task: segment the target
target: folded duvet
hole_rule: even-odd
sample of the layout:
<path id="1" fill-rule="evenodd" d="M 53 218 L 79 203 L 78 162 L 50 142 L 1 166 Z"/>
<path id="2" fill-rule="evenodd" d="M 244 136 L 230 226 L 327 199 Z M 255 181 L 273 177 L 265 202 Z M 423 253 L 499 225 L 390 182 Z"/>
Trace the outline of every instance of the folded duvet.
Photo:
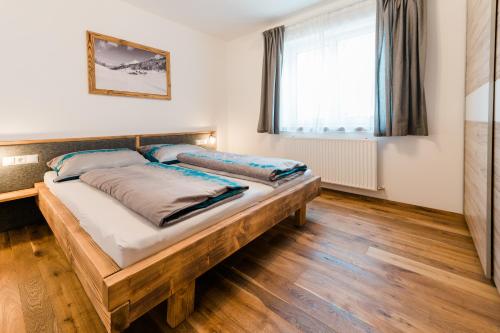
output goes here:
<path id="1" fill-rule="evenodd" d="M 142 165 L 135 165 L 127 167 L 91 170 L 80 176 L 80 180 L 110 195 L 132 210 L 146 218 L 157 226 L 164 226 L 178 222 L 220 204 L 240 197 L 248 187 L 226 178 L 196 170 L 187 169 L 179 166 L 156 163 L 149 163 Z"/>
<path id="2" fill-rule="evenodd" d="M 306 172 L 307 166 L 300 162 L 292 160 L 276 158 L 270 158 L 257 156 L 229 153 L 209 151 L 195 152 L 182 153 L 177 156 L 179 162 L 210 170 L 218 171 L 223 174 L 240 176 L 245 179 L 259 180 L 263 182 L 272 184 L 292 179 Z"/>

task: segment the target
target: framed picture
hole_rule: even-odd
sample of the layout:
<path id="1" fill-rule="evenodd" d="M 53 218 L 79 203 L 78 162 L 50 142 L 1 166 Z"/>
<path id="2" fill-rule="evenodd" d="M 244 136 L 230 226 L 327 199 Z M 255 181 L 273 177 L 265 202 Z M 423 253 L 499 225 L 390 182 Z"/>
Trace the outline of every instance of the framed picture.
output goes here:
<path id="1" fill-rule="evenodd" d="M 150 47 L 93 32 L 87 31 L 88 78 L 89 93 L 94 94 L 125 96 L 171 100 L 170 66 L 170 53 Z"/>

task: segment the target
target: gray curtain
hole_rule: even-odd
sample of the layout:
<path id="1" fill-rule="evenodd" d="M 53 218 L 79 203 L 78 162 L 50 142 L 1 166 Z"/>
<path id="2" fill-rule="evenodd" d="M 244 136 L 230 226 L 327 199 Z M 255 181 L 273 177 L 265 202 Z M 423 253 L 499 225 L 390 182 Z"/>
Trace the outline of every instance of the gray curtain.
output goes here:
<path id="1" fill-rule="evenodd" d="M 279 134 L 279 106 L 280 84 L 283 59 L 284 33 L 285 26 L 281 26 L 263 32 L 264 38 L 264 54 L 262 76 L 261 107 L 257 132 L 262 133 Z"/>
<path id="2" fill-rule="evenodd" d="M 425 0 L 377 0 L 376 67 L 376 99 L 375 126 L 374 135 L 382 136 L 428 135 L 426 105 L 424 89 L 424 83 L 426 40 Z"/>

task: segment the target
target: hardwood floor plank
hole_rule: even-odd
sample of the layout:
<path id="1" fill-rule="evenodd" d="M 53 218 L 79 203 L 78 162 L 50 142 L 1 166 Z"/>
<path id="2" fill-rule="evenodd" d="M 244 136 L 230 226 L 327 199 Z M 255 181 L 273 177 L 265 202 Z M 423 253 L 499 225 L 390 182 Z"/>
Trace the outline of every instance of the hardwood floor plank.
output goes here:
<path id="1" fill-rule="evenodd" d="M 475 295 L 480 296 L 500 304 L 500 297 L 496 292 L 495 287 L 488 284 L 483 283 L 470 279 L 424 264 L 418 262 L 392 253 L 371 247 L 367 250 L 367 255 L 382 261 L 422 275 L 467 291 Z"/>
<path id="2" fill-rule="evenodd" d="M 347 233 L 356 234 L 366 239 L 380 242 L 384 241 L 389 245 L 394 242 L 406 244 L 410 244 L 414 246 L 435 246 L 466 255 L 476 255 L 475 248 L 469 238 L 458 235 L 458 239 L 449 238 L 436 236 L 434 230 L 420 230 L 420 232 L 404 230 L 401 223 L 394 222 L 389 225 L 377 224 L 381 219 L 374 221 L 370 221 L 369 216 L 362 217 L 364 218 L 342 215 L 326 206 L 321 206 L 311 205 L 308 217 L 310 221 L 329 227 L 335 228 Z"/>
<path id="3" fill-rule="evenodd" d="M 257 246 L 253 248 L 252 256 L 266 267 L 272 266 L 281 272 L 285 272 L 290 279 L 298 279 L 301 274 L 309 269 L 313 269 L 330 276 L 335 276 L 336 271 L 343 269 L 337 276 L 341 280 L 345 280 L 348 289 L 356 290 L 356 285 L 351 281 L 363 281 L 362 287 L 367 286 L 376 291 L 373 298 L 405 299 L 405 295 L 409 294 L 408 304 L 413 306 L 420 301 L 438 304 L 442 307 L 451 307 L 458 313 L 465 312 L 464 319 L 473 312 L 490 319 L 496 320 L 500 307 L 495 297 L 488 299 L 480 297 L 473 297 L 468 293 L 451 285 L 438 284 L 435 280 L 423 277 L 415 273 L 370 257 L 351 252 L 349 248 L 334 248 L 326 242 L 322 241 L 305 242 L 288 234 L 270 235 L 274 230 L 265 235 Z M 263 250 L 270 247 L 274 259 L 269 263 L 262 254 Z M 286 271 L 290 266 L 303 268 L 299 271 Z M 404 294 L 400 296 L 401 290 L 405 290 Z M 300 256 L 295 255 L 300 252 Z"/>
<path id="4" fill-rule="evenodd" d="M 33 226 L 30 232 L 30 237 L 31 245 L 34 254 L 37 258 L 37 265 L 43 280 L 53 308 L 57 323 L 63 332 L 104 332 L 105 328 L 101 323 L 98 316 L 88 298 L 83 291 L 80 282 L 72 270 L 63 253 L 56 244 L 54 237 L 51 236 L 50 229 L 45 225 Z"/>
<path id="5" fill-rule="evenodd" d="M 312 243 L 323 244 L 333 249 L 342 249 L 349 248 L 349 251 L 364 255 L 369 247 L 375 247 L 392 251 L 403 252 L 406 256 L 447 270 L 455 273 L 464 275 L 477 280 L 485 282 L 489 281 L 484 276 L 477 257 L 472 255 L 461 255 L 439 247 L 431 246 L 416 246 L 399 242 L 372 241 L 359 236 L 355 234 L 346 233 L 337 229 L 326 227 L 317 223 L 313 223 L 299 230 L 285 223 L 276 228 L 276 232 L 285 235 L 293 236 L 295 240 L 310 244 Z M 267 234 L 273 233 L 273 230 Z"/>
<path id="6" fill-rule="evenodd" d="M 315 204 L 311 210 L 310 216 L 314 221 L 316 216 L 319 216 L 319 223 L 328 220 L 336 225 L 341 224 L 347 224 L 351 226 L 360 226 L 364 229 L 374 232 L 378 232 L 382 231 L 394 237 L 399 237 L 403 239 L 410 235 L 412 239 L 423 239 L 442 246 L 463 251 L 474 252 L 475 250 L 470 236 L 466 236 L 441 230 L 436 230 L 432 228 L 406 223 L 403 219 L 398 216 L 392 216 L 388 217 L 382 216 L 373 216 L 372 214 L 348 210 L 344 207 L 337 207 L 332 211 L 331 206 L 324 204 L 316 206 Z M 317 210 L 321 214 L 314 215 Z"/>
<path id="7" fill-rule="evenodd" d="M 205 307 L 209 306 L 217 309 L 218 316 L 222 316 L 234 322 L 240 327 L 249 332 L 300 332 L 297 328 L 268 308 L 259 298 L 240 287 L 236 284 L 222 276 L 212 272 L 208 276 L 206 282 L 214 287 L 210 288 L 205 295 L 202 306 Z M 245 316 L 240 315 L 245 312 Z"/>
<path id="8" fill-rule="evenodd" d="M 465 310 L 455 306 L 444 304 L 436 299 L 430 299 L 424 303 L 418 299 L 418 288 L 411 290 L 404 285 L 398 293 L 392 293 L 390 288 L 382 287 L 375 292 L 373 287 L 362 288 L 358 287 L 349 289 L 349 284 L 347 280 L 342 282 L 336 277 L 313 271 L 307 271 L 295 283 L 337 304 L 348 304 L 351 310 L 361 314 L 364 319 L 376 327 L 381 327 L 388 324 L 405 332 L 411 331 L 430 332 L 434 331 L 441 332 L 498 332 L 500 328 L 495 322 L 475 313 L 461 314 Z"/>
<path id="9" fill-rule="evenodd" d="M 389 307 L 390 302 L 384 300 L 390 296 L 381 292 L 382 289 L 387 289 L 386 282 L 381 278 L 369 272 L 365 272 L 356 266 L 337 260 L 326 267 L 321 263 L 315 263 L 315 261 L 302 256 L 307 249 L 301 246 L 301 251 L 289 251 L 272 249 L 273 252 L 279 252 L 279 256 L 274 258 L 272 262 L 262 260 L 258 254 L 251 255 L 251 260 L 255 261 L 285 277 L 293 276 L 294 284 L 323 300 L 339 307 L 344 311 L 355 313 L 360 320 L 379 330 L 387 331 L 394 330 L 404 332 L 410 330 L 416 330 L 418 326 L 410 322 L 413 317 L 405 318 L 402 314 Z M 284 268 L 288 266 L 300 266 L 306 268 L 297 276 Z M 315 277 L 312 282 L 303 277 Z M 331 293 L 330 297 L 325 297 L 325 293 Z M 315 253 L 320 257 L 324 254 Z M 264 247 L 260 244 L 259 249 Z M 276 267 L 281 267 L 280 271 Z M 373 293 L 377 294 L 373 298 Z M 274 266 L 277 262 L 278 266 Z"/>
<path id="10" fill-rule="evenodd" d="M 191 315 L 188 319 L 188 323 L 198 332 L 242 332 L 248 332 L 245 328 L 240 326 L 235 322 L 229 318 L 225 316 L 218 313 L 218 309 L 210 307 L 200 306 L 200 308 Z"/>
<path id="11" fill-rule="evenodd" d="M 11 245 L 17 277 L 23 314 L 27 332 L 34 332 L 38 333 L 45 332 L 58 332 L 59 330 L 50 300 L 50 296 L 47 291 L 43 279 L 37 266 L 37 261 L 30 244 L 30 239 L 27 228 L 9 231 Z"/>
<path id="12" fill-rule="evenodd" d="M 13 270 L 14 262 L 10 245 L 10 241 L 7 233 L 1 233 L 0 236 L 0 332 L 9 333 L 22 333 L 26 331 L 21 305 L 20 293 L 18 287 L 15 268 Z"/>
<path id="13" fill-rule="evenodd" d="M 367 211 L 373 213 L 374 215 L 397 216 L 404 219 L 409 218 L 413 218 L 419 221 L 430 221 L 438 225 L 445 225 L 467 230 L 467 225 L 462 214 L 448 212 L 396 202 L 353 194 L 328 190 L 322 192 L 321 198 L 328 200 L 330 204 L 334 204 L 338 203 L 345 207 L 358 211 Z"/>
<path id="14" fill-rule="evenodd" d="M 226 277 L 247 291 L 255 295 L 269 308 L 303 332 L 335 332 L 334 327 L 338 329 L 340 325 L 333 325 L 331 327 L 314 317 L 309 315 L 303 310 L 277 295 L 263 285 L 258 283 L 253 279 L 240 272 L 233 268 L 219 268 L 218 270 Z M 352 325 L 352 322 L 349 322 L 349 329 L 354 332 L 356 331 L 363 332 Z M 369 331 L 368 327 L 365 331 L 365 333 Z"/>
<path id="15" fill-rule="evenodd" d="M 346 331 L 361 332 L 370 332 L 373 328 L 365 322 L 361 320 L 352 312 L 346 311 L 335 304 L 327 302 L 306 290 L 296 285 L 292 276 L 288 274 L 290 270 L 278 270 L 284 275 L 278 274 L 276 270 L 268 270 L 266 265 L 261 265 L 252 256 L 245 256 L 245 258 L 237 262 L 230 265 L 231 269 L 242 278 L 266 289 L 272 294 L 286 302 L 297 306 L 310 316 L 319 320 L 331 328 L 340 332 Z"/>

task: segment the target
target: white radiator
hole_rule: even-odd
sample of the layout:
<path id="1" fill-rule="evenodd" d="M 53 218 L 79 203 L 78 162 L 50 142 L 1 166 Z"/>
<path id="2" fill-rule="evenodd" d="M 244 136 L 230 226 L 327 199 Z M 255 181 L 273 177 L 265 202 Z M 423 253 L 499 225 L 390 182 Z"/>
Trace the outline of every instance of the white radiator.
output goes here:
<path id="1" fill-rule="evenodd" d="M 368 139 L 321 139 L 299 138 L 287 138 L 287 144 L 284 145 L 287 157 L 305 162 L 313 171 L 315 175 L 321 176 L 322 182 L 376 191 L 378 189 L 377 172 L 377 141 Z"/>

